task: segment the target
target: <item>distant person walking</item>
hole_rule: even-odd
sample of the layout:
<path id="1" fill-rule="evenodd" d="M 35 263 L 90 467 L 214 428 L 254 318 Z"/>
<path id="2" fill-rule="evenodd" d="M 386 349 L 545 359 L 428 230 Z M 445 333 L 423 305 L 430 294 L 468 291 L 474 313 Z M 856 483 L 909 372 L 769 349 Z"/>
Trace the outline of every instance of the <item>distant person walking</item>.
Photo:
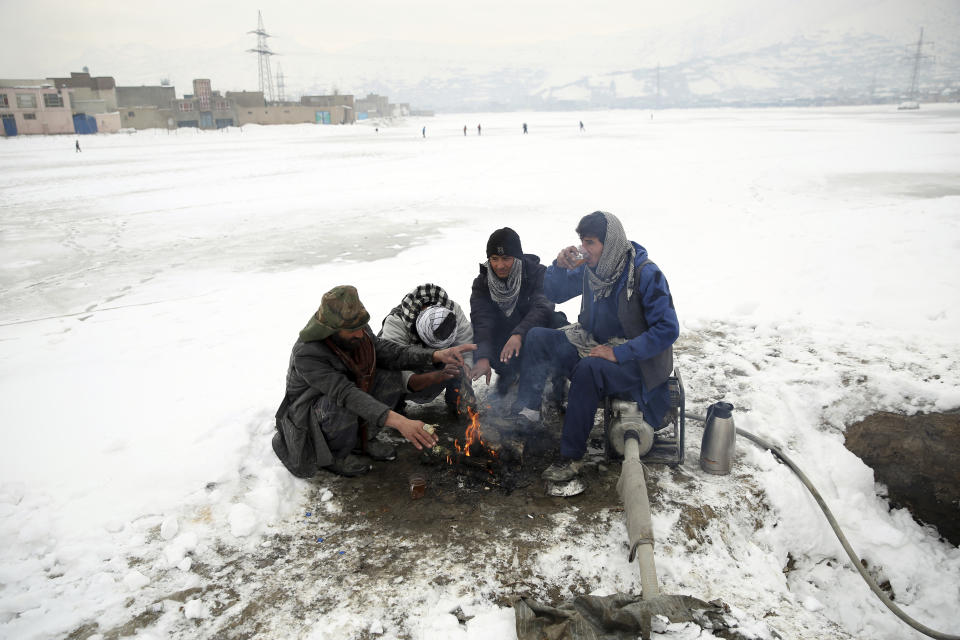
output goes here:
<path id="1" fill-rule="evenodd" d="M 479 137 L 481 134 L 481 125 L 478 123 L 477 127 L 478 135 Z"/>
<path id="2" fill-rule="evenodd" d="M 75 142 L 75 152 L 82 152 L 79 142 L 79 140 L 78 138 Z"/>
<path id="3" fill-rule="evenodd" d="M 426 129 L 425 125 L 422 129 L 422 137 L 425 138 L 426 136 Z"/>
<path id="4" fill-rule="evenodd" d="M 523 123 L 522 128 L 523 135 L 528 133 L 528 128 L 527 123 Z"/>
<path id="5" fill-rule="evenodd" d="M 579 131 L 584 133 L 585 129 L 584 125 L 582 121 L 579 121 Z"/>
<path id="6" fill-rule="evenodd" d="M 463 130 L 463 134 L 466 138 L 467 135 L 467 131 L 468 129 L 467 125 L 464 125 Z"/>

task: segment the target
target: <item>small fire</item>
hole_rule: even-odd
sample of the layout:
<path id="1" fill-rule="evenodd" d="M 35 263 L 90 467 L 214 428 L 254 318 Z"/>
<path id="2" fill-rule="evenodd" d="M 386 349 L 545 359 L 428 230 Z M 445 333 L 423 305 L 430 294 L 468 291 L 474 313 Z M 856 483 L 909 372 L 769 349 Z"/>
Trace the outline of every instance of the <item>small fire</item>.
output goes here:
<path id="1" fill-rule="evenodd" d="M 467 428 L 465 434 L 466 440 L 465 444 L 461 447 L 457 439 L 454 443 L 456 450 L 469 458 L 471 455 L 471 450 L 478 446 L 486 451 L 490 457 L 496 457 L 496 452 L 488 447 L 482 438 L 479 415 L 472 407 L 468 406 L 467 411 L 470 418 L 470 423 Z"/>

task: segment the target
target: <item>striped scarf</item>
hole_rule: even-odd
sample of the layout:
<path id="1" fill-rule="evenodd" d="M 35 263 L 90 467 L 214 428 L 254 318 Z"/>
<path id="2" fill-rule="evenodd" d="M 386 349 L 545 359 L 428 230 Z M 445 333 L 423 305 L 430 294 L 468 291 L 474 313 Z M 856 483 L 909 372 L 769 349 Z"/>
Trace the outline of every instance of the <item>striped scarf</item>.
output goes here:
<path id="1" fill-rule="evenodd" d="M 607 297 L 612 293 L 614 287 L 627 265 L 632 265 L 635 259 L 636 251 L 631 242 L 627 239 L 622 225 L 616 216 L 607 212 L 602 212 L 607 221 L 607 230 L 599 263 L 595 269 L 587 267 L 584 271 L 589 288 L 593 293 L 593 298 L 595 302 Z M 634 271 L 631 267 L 627 285 L 627 299 L 629 300 L 633 292 Z"/>
<path id="2" fill-rule="evenodd" d="M 522 259 L 515 258 L 510 272 L 506 280 L 501 280 L 495 273 L 488 260 L 483 264 L 487 269 L 487 284 L 492 299 L 499 307 L 506 317 L 511 316 L 515 309 L 518 301 L 522 282 Z"/>

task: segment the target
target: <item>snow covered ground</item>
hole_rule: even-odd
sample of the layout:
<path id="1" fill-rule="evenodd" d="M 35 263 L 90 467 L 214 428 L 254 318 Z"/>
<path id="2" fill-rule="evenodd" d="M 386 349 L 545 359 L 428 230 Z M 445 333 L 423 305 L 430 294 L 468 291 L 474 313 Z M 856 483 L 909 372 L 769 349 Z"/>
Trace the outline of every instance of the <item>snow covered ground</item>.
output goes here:
<path id="1" fill-rule="evenodd" d="M 927 104 L 916 114 L 880 107 L 838 109 L 476 114 L 344 127 L 295 126 L 84 136 L 77 154 L 69 137 L 22 137 L 0 141 L 0 638 L 86 637 L 123 622 L 131 603 L 149 602 L 154 586 L 187 590 L 204 584 L 191 563 L 222 543 L 254 550 L 272 534 L 292 531 L 315 492 L 335 512 L 340 498 L 319 481 L 296 481 L 276 462 L 269 445 L 291 343 L 325 291 L 341 283 L 355 283 L 376 324 L 418 282 L 436 281 L 464 306 L 490 231 L 508 224 L 519 231 L 526 250 L 548 261 L 575 239 L 578 217 L 599 208 L 619 215 L 630 237 L 644 245 L 670 281 L 682 325 L 678 356 L 694 411 L 722 398 L 737 405 L 736 423 L 783 446 L 818 486 L 857 549 L 907 612 L 939 631 L 960 629 L 960 552 L 881 499 L 871 471 L 842 446 L 844 426 L 875 411 L 942 411 L 960 405 L 960 107 Z M 665 591 L 722 599 L 754 622 L 779 608 L 782 637 L 921 638 L 881 607 L 851 568 L 814 502 L 774 458 L 740 442 L 736 474 L 706 478 L 696 467 L 700 430 L 691 426 L 685 469 L 692 482 L 677 484 L 665 473 L 660 487 L 676 507 L 656 513 L 657 559 Z M 512 613 L 469 585 L 474 577 L 465 574 L 444 590 L 411 580 L 384 591 L 384 606 L 359 620 L 332 613 L 282 628 L 288 637 L 512 637 Z M 562 512 L 535 565 L 544 582 L 587 580 L 598 594 L 634 588 L 634 569 L 620 555 L 625 531 L 614 516 L 611 527 L 567 540 Z M 210 635 L 216 608 L 199 597 L 159 611 L 137 636 Z M 683 502 L 732 514 L 695 545 L 674 529 Z M 476 617 L 463 626 L 449 612 L 457 606 Z M 661 637 L 698 637 L 693 630 L 672 629 Z M 757 638 L 771 633 L 758 622 Z"/>

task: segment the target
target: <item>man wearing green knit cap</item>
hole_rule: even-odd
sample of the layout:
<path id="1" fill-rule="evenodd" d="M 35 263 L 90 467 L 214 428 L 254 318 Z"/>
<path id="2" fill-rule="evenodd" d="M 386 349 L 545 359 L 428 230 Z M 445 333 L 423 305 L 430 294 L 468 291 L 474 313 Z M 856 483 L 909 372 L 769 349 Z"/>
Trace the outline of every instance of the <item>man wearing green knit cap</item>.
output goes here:
<path id="1" fill-rule="evenodd" d="M 400 371 L 437 364 L 453 367 L 464 367 L 463 354 L 476 349 L 476 345 L 469 344 L 438 350 L 402 345 L 377 339 L 368 326 L 369 316 L 353 286 L 341 285 L 324 294 L 320 307 L 301 331 L 292 349 L 286 380 L 286 394 L 276 414 L 276 432 L 273 439 L 274 451 L 289 471 L 298 477 L 311 477 L 321 468 L 345 476 L 360 476 L 371 468 L 371 460 L 392 460 L 397 456 L 394 446 L 375 438 L 383 426 L 395 428 L 418 449 L 436 444 L 436 436 L 423 429 L 424 422 L 408 419 L 390 409 L 405 392 Z"/>

